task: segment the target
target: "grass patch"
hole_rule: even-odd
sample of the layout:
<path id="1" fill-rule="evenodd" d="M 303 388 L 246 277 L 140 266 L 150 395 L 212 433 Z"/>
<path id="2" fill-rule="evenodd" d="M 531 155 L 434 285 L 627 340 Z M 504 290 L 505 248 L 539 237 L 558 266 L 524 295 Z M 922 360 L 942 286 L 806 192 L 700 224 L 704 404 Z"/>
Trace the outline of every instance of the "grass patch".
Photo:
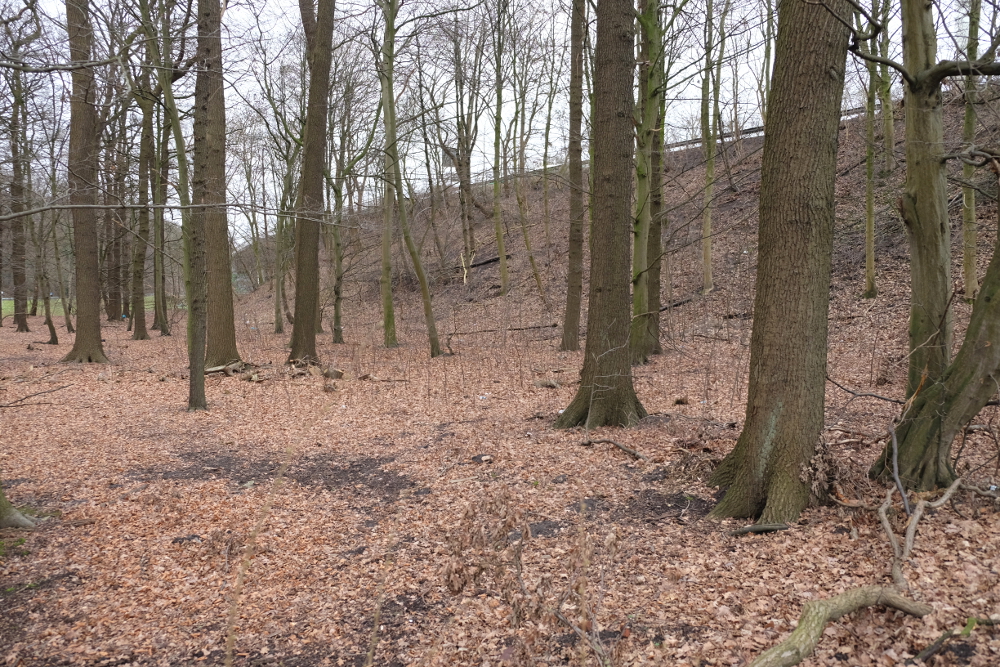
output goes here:
<path id="1" fill-rule="evenodd" d="M 11 540 L 0 540 L 0 559 L 4 559 L 10 557 L 24 557 L 31 553 L 25 549 L 21 548 L 26 543 L 26 539 L 22 537 Z M 5 590 L 8 593 L 13 592 L 13 589 Z"/>

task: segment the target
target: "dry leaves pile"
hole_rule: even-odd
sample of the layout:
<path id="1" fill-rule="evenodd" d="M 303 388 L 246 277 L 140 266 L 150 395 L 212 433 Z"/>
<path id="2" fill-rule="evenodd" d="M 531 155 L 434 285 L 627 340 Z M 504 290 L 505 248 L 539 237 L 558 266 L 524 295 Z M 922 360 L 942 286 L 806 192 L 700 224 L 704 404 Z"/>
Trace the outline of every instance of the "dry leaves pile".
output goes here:
<path id="1" fill-rule="evenodd" d="M 182 337 L 133 342 L 121 326 L 107 326 L 105 346 L 114 365 L 90 368 L 57 364 L 61 348 L 25 349 L 32 336 L 0 329 L 3 401 L 69 384 L 4 412 L 3 483 L 12 501 L 43 519 L 35 532 L 6 531 L 0 569 L 4 614 L 0 624 L 4 665 L 221 663 L 229 611 L 235 603 L 235 665 L 361 665 L 372 644 L 374 618 L 379 622 L 372 665 L 597 664 L 740 665 L 793 629 L 803 602 L 888 579 L 889 548 L 873 513 L 840 507 L 811 509 L 791 531 L 738 538 L 725 534 L 740 524 L 704 520 L 715 493 L 701 482 L 738 435 L 746 360 L 746 324 L 694 315 L 663 356 L 636 372 L 636 385 L 651 415 L 638 428 L 589 434 L 613 438 L 652 459 L 638 462 L 611 445 L 579 446 L 586 434 L 552 430 L 553 417 L 571 398 L 581 355 L 558 353 L 552 330 L 509 331 L 538 315 L 500 307 L 485 322 L 482 309 L 454 310 L 453 331 L 500 330 L 452 337 L 456 355 L 427 360 L 418 330 L 404 331 L 404 348 L 322 345 L 322 355 L 345 374 L 337 380 L 283 368 L 284 339 L 245 327 L 239 342 L 259 381 L 218 374 L 208 377 L 209 413 L 186 413 Z M 874 607 L 833 625 L 808 665 L 896 665 L 934 642 L 943 631 L 1000 611 L 997 507 L 962 495 L 953 506 L 927 518 L 907 573 L 917 595 L 937 610 L 923 621 Z M 879 431 L 893 407 L 831 391 L 828 441 L 845 490 L 876 497 L 861 473 L 880 447 Z M 936 664 L 994 665 L 1000 660 L 1000 638 L 991 627 L 979 627 L 939 651 Z M 848 355 L 887 332 L 851 323 L 831 353 Z M 242 557 L 269 501 L 239 600 L 232 597 Z M 963 453 L 964 461 L 987 460 L 996 450 L 976 431 Z M 867 387 L 863 366 L 841 381 Z M 374 320 L 352 338 L 377 341 Z M 986 480 L 995 468 L 989 464 L 976 475 Z M 242 308 L 267 308 L 250 297 Z"/>
<path id="2" fill-rule="evenodd" d="M 347 345 L 320 344 L 326 372 L 295 372 L 284 366 L 286 336 L 273 336 L 273 303 L 263 289 L 237 303 L 238 340 L 249 370 L 208 376 L 209 413 L 186 413 L 186 355 L 182 335 L 134 343 L 119 322 L 104 328 L 110 367 L 59 365 L 67 348 L 34 344 L 39 335 L 0 329 L 0 403 L 66 386 L 1 411 L 0 475 L 9 498 L 40 521 L 34 532 L 0 531 L 0 665 L 183 665 L 223 663 L 232 611 L 235 664 L 240 665 L 652 665 L 744 665 L 791 632 L 805 602 L 867 584 L 890 583 L 891 551 L 874 512 L 835 506 L 811 509 L 787 532 L 731 537 L 740 522 L 706 520 L 716 492 L 702 481 L 737 439 L 745 401 L 753 263 L 752 207 L 732 202 L 731 226 L 715 248 L 723 288 L 664 314 L 664 354 L 634 372 L 637 391 L 651 417 L 629 430 L 557 431 L 550 425 L 575 392 L 582 353 L 559 353 L 555 316 L 541 309 L 526 270 L 513 298 L 491 297 L 490 284 L 445 286 L 435 296 L 440 328 L 455 355 L 428 360 L 417 298 L 407 293 L 399 313 L 401 348 L 382 349 L 374 286 L 360 283 L 348 294 Z M 913 557 L 903 566 L 914 596 L 936 610 L 920 620 L 878 606 L 831 623 L 808 665 L 898 665 L 930 646 L 945 632 L 1000 613 L 1000 512 L 990 501 L 963 493 L 921 522 Z M 857 229 L 838 239 L 830 333 L 830 375 L 847 388 L 899 398 L 904 384 L 907 301 L 901 234 L 880 241 L 880 298 L 859 301 Z M 881 448 L 896 405 L 828 386 L 825 470 L 836 472 L 844 496 L 876 505 L 883 494 L 863 474 Z M 926 665 L 1000 665 L 1000 634 L 995 626 L 979 625 L 946 641 Z M 997 484 L 996 408 L 987 408 L 963 444 L 959 470 L 980 485 Z M 696 291 L 699 271 L 694 249 L 673 258 L 673 300 Z M 544 263 L 553 295 L 561 288 L 560 261 Z M 610 438 L 649 457 L 639 461 L 610 444 L 579 445 Z M 746 191 L 754 188 L 753 170 L 735 174 Z"/>

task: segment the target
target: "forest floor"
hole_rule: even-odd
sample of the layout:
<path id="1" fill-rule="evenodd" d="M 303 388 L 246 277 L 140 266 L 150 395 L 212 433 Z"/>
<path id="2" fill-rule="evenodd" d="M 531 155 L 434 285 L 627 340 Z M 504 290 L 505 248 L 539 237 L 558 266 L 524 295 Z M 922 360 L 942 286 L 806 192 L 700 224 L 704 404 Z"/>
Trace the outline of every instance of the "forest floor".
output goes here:
<path id="1" fill-rule="evenodd" d="M 700 191 L 697 151 L 670 155 L 670 267 L 664 289 L 663 353 L 634 371 L 635 386 L 650 416 L 631 429 L 554 430 L 554 418 L 576 393 L 583 354 L 558 351 L 567 234 L 555 232 L 547 250 L 538 224 L 532 231 L 553 311 L 538 299 L 523 247 L 511 241 L 513 294 L 499 298 L 496 263 L 473 274 L 469 284 L 440 275 L 434 291 L 438 326 L 450 355 L 429 359 L 418 296 L 412 288 L 397 290 L 400 348 L 382 348 L 376 261 L 356 257 L 347 294 L 345 346 L 320 335 L 321 370 L 340 369 L 340 380 L 286 367 L 288 333 L 275 335 L 273 294 L 264 286 L 236 303 L 237 339 L 248 373 L 207 377 L 208 412 L 188 413 L 183 316 L 175 313 L 174 336 L 134 342 L 120 321 L 103 327 L 109 366 L 61 365 L 71 339 L 59 321 L 60 346 L 47 346 L 41 318 L 30 318 L 31 334 L 0 327 L 0 480 L 10 500 L 39 521 L 35 531 L 0 530 L 0 664 L 12 667 L 43 665 L 220 665 L 232 640 L 234 664 L 243 666 L 592 665 L 743 666 L 794 629 L 804 604 L 862 585 L 890 584 L 891 546 L 874 511 L 837 505 L 812 507 L 787 531 L 737 537 L 728 534 L 747 522 L 706 518 L 719 492 L 704 481 L 735 442 L 744 418 L 753 296 L 758 140 L 735 146 L 717 195 L 714 293 L 700 296 Z M 881 182 L 878 206 L 879 297 L 863 300 L 862 144 L 842 141 L 831 303 L 824 463 L 847 500 L 879 505 L 886 490 L 866 478 L 900 406 L 904 390 L 907 352 L 908 277 L 906 243 L 894 209 L 902 171 Z M 1000 665 L 1000 626 L 981 623 L 963 634 L 969 618 L 1000 619 L 1000 507 L 963 491 L 920 522 L 913 556 L 902 566 L 913 597 L 935 608 L 922 620 L 875 606 L 830 623 L 807 666 L 902 665 L 950 631 L 957 632 L 917 665 Z M 987 407 L 955 449 L 958 472 L 981 487 L 999 485 L 998 407 Z M 984 208 L 979 263 L 985 267 L 995 236 L 995 212 Z M 553 195 L 552 220 L 566 220 L 564 191 Z M 907 522 L 898 501 L 888 516 L 897 535 Z M 958 335 L 970 309 L 956 298 Z M 616 446 L 597 440 L 612 440 L 644 455 L 637 459 Z M 529 193 L 540 211 L 537 183 Z"/>
<path id="2" fill-rule="evenodd" d="M 743 417 L 750 322 L 725 291 L 689 302 L 665 320 L 665 353 L 634 372 L 638 393 L 651 416 L 632 429 L 554 430 L 553 418 L 575 393 L 582 354 L 559 352 L 556 319 L 527 296 L 472 304 L 459 297 L 467 287 L 451 286 L 451 308 L 440 324 L 455 355 L 428 359 L 421 326 L 403 326 L 398 349 L 381 348 L 377 312 L 354 306 L 345 346 L 321 336 L 321 358 L 345 374 L 337 381 L 284 367 L 287 336 L 273 335 L 273 304 L 263 289 L 236 304 L 241 353 L 253 367 L 249 377 L 208 376 L 209 412 L 186 413 L 185 347 L 182 334 L 136 342 L 119 322 L 104 327 L 108 367 L 59 364 L 69 345 L 41 345 L 42 318 L 32 318 L 33 334 L 0 328 L 0 467 L 8 497 L 40 521 L 35 531 L 0 530 L 0 661 L 6 665 L 221 665 L 231 635 L 236 665 L 362 665 L 371 649 L 373 665 L 596 664 L 601 653 L 616 665 L 744 665 L 795 627 L 803 603 L 867 584 L 888 584 L 891 549 L 874 512 L 837 506 L 810 508 L 790 530 L 763 535 L 729 536 L 743 522 L 706 519 L 717 492 L 703 483 L 715 463 L 733 446 Z M 808 665 L 897 665 L 927 648 L 945 632 L 1000 612 L 1000 507 L 961 493 L 954 502 L 922 520 L 913 558 L 903 566 L 914 596 L 936 611 L 921 620 L 876 606 L 830 624 Z M 876 302 L 860 300 L 853 286 L 834 290 L 830 346 L 830 375 L 847 388 L 898 397 L 903 389 L 906 299 L 886 288 Z M 877 505 L 884 492 L 865 478 L 898 405 L 828 387 L 826 444 L 845 496 Z M 1000 631 L 980 626 L 947 642 L 927 665 L 995 665 L 1000 663 Z M 967 438 L 958 466 L 975 482 L 997 484 L 996 444 L 980 429 Z M 582 446 L 587 439 L 612 439 L 649 457 L 644 462 L 609 444 Z M 420 315 L 412 297 L 399 321 L 418 324 Z M 978 421 L 995 425 L 995 407 Z M 558 607 L 565 623 L 546 613 Z"/>

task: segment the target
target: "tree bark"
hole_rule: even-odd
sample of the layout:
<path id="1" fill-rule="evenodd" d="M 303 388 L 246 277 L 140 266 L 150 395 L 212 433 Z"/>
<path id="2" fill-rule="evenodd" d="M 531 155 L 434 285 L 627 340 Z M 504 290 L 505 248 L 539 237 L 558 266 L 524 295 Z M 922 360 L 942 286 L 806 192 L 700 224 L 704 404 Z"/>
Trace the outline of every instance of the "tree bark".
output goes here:
<path id="1" fill-rule="evenodd" d="M 711 478 L 711 483 L 728 489 L 712 513 L 720 517 L 760 517 L 760 523 L 792 522 L 809 503 L 809 485 L 801 479 L 801 468 L 813 455 L 823 427 L 827 329 L 838 131 L 847 46 L 847 29 L 824 6 L 781 0 L 774 73 L 768 104 L 760 197 L 759 248 L 746 422 L 735 449 L 725 458 Z M 834 2 L 832 10 L 844 15 L 846 2 Z"/>
<path id="2" fill-rule="evenodd" d="M 324 199 L 324 172 L 326 164 L 326 134 L 331 62 L 331 49 L 334 20 L 334 0 L 319 0 L 316 14 L 313 15 L 312 0 L 300 0 L 299 4 L 309 48 L 309 96 L 303 140 L 304 144 L 296 227 L 296 272 L 293 331 L 288 361 L 294 363 L 314 363 L 318 361 L 316 346 L 316 333 L 319 302 L 319 251 L 320 227 L 325 214 Z"/>
<path id="3" fill-rule="evenodd" d="M 100 324 L 100 288 L 96 220 L 93 208 L 80 208 L 72 210 L 76 263 L 77 331 L 73 347 L 62 361 L 104 363 L 109 362 L 103 351 Z M 79 68 L 72 71 L 72 93 L 70 105 L 70 146 L 68 164 L 69 199 L 72 205 L 92 206 L 96 204 L 96 180 L 98 149 L 97 117 L 94 105 L 95 83 L 92 68 Z M 66 0 L 67 28 L 71 60 L 81 62 L 90 60 L 93 37 L 90 21 L 88 0 Z"/>
<path id="4" fill-rule="evenodd" d="M 573 0 L 571 12 L 571 35 L 570 56 L 571 62 L 569 96 L 569 142 L 568 151 L 569 173 L 569 237 L 566 302 L 560 350 L 567 351 L 579 350 L 579 331 L 582 296 L 584 220 L 585 212 L 583 201 L 584 185 L 582 163 L 583 58 L 586 0 Z"/>
<path id="5" fill-rule="evenodd" d="M 35 524 L 14 507 L 7 499 L 4 493 L 2 486 L 0 486 L 0 528 L 33 528 Z"/>
<path id="6" fill-rule="evenodd" d="M 221 9 L 218 0 L 199 0 L 198 11 L 199 36 L 198 53 L 202 86 L 196 92 L 196 103 L 205 106 L 206 119 L 204 140 L 205 160 L 203 166 L 203 178 L 195 181 L 195 187 L 203 183 L 202 202 L 204 207 L 207 283 L 207 333 L 205 366 L 212 367 L 240 362 L 240 355 L 236 345 L 230 248 L 226 204 L 226 117 L 224 93 L 221 29 Z"/>
<path id="7" fill-rule="evenodd" d="M 594 98 L 594 125 L 602 130 L 594 139 L 593 178 L 594 186 L 592 243 L 600 252 L 592 252 L 587 336 L 580 388 L 573 400 L 556 421 L 559 428 L 583 425 L 589 428 L 608 425 L 629 427 L 646 415 L 633 387 L 629 354 L 630 309 L 629 302 L 630 268 L 630 239 L 632 228 L 631 194 L 634 170 L 633 78 L 636 63 L 633 49 L 634 15 L 631 0 L 601 0 L 597 7 L 597 41 L 595 53 Z"/>

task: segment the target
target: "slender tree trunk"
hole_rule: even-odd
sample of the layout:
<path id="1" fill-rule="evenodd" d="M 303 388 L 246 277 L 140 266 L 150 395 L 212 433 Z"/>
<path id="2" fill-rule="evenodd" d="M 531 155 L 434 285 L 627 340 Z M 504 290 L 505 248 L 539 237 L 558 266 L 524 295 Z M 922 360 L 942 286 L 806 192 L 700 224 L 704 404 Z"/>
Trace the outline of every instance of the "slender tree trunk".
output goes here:
<path id="1" fill-rule="evenodd" d="M 780 0 L 775 65 L 766 124 L 760 199 L 759 248 L 746 421 L 736 447 L 721 463 L 709 483 L 729 489 L 713 511 L 714 516 L 759 517 L 764 524 L 793 521 L 810 501 L 810 489 L 801 471 L 813 455 L 823 427 L 829 291 L 833 231 L 837 145 L 847 46 L 847 30 L 826 7 L 793 0 Z M 845 16 L 846 3 L 839 0 L 832 5 L 832 11 Z"/>
<path id="2" fill-rule="evenodd" d="M 910 244 L 911 292 L 907 397 L 913 395 L 921 385 L 937 382 L 949 364 L 952 339 L 952 326 L 949 306 L 951 289 L 950 226 L 947 206 L 946 174 L 942 154 L 944 146 L 942 101 L 939 83 L 919 79 L 915 84 L 905 85 L 906 179 L 901 202 L 902 214 Z M 911 72 L 923 72 L 936 65 L 936 35 L 932 7 L 921 0 L 903 0 L 902 6 L 904 67 Z"/>
<path id="3" fill-rule="evenodd" d="M 976 190 L 971 187 L 963 187 L 963 272 L 966 300 L 971 302 L 975 297 L 978 290 L 977 257 Z M 976 138 L 976 107 L 978 78 L 970 73 L 965 79 L 965 108 L 963 128 L 963 143 L 967 146 L 974 146 Z M 966 53 L 967 59 L 974 60 L 978 57 L 978 36 L 980 24 L 981 0 L 970 0 L 968 19 L 969 21 Z M 963 180 L 970 182 L 974 174 L 975 166 L 968 164 L 963 164 Z"/>
<path id="4" fill-rule="evenodd" d="M 653 153 L 658 132 L 657 123 L 662 95 L 662 36 L 658 3 L 653 0 L 642 0 L 639 15 L 639 98 L 636 108 L 636 209 L 633 233 L 632 272 L 632 315 L 630 333 L 630 355 L 632 364 L 644 364 L 655 347 L 658 333 L 653 328 L 652 314 L 649 309 L 651 260 L 659 261 L 658 255 L 654 258 L 649 252 L 652 225 Z"/>
<path id="5" fill-rule="evenodd" d="M 509 278 L 504 238 L 503 215 L 501 203 L 501 170 L 504 163 L 501 150 L 501 135 L 504 75 L 503 68 L 503 60 L 508 22 L 509 0 L 496 0 L 497 15 L 494 27 L 494 43 L 495 105 L 493 117 L 494 131 L 493 174 L 493 221 L 499 259 L 500 277 L 500 296 L 507 295 L 509 288 Z"/>
<path id="6" fill-rule="evenodd" d="M 868 78 L 865 121 L 866 135 L 866 200 L 865 223 L 865 288 L 861 298 L 871 299 L 877 297 L 877 290 L 875 268 L 875 218 L 874 197 L 875 183 L 874 179 L 875 145 L 875 107 L 878 88 L 878 77 L 877 64 L 866 60 Z M 863 53 L 869 52 L 865 41 L 859 45 Z M 878 13 L 878 0 L 874 0 L 873 15 Z M 856 13 L 855 18 L 860 25 L 860 14 Z"/>
<path id="7" fill-rule="evenodd" d="M 27 169 L 26 142 L 26 119 L 23 111 L 27 102 L 20 72 L 15 70 L 12 77 L 12 102 L 10 128 L 11 179 L 10 186 L 10 208 L 12 213 L 19 213 L 26 210 L 25 193 L 25 178 Z M 29 332 L 27 321 L 26 250 L 25 217 L 19 216 L 12 219 L 9 223 L 11 231 L 11 268 L 14 291 L 14 321 L 17 332 Z"/>
<path id="8" fill-rule="evenodd" d="M 886 174 L 891 173 L 896 167 L 895 152 L 894 112 L 891 92 L 892 78 L 888 65 L 883 63 L 878 66 L 880 72 L 878 91 L 883 129 L 884 163 L 884 170 Z M 890 58 L 890 30 L 884 28 L 879 35 L 878 50 L 880 56 L 885 59 Z M 888 0 L 881 0 L 881 11 L 879 20 L 882 26 L 888 26 L 894 4 Z"/>
<path id="9" fill-rule="evenodd" d="M 414 269 L 420 289 L 428 335 L 431 358 L 441 355 L 428 282 L 419 253 L 409 229 L 407 206 L 403 196 L 402 165 L 399 157 L 397 137 L 396 108 L 394 89 L 395 46 L 396 30 L 395 22 L 399 6 L 399 0 L 380 0 L 385 26 L 378 73 L 381 85 L 382 107 L 386 140 L 386 211 L 391 211 L 390 195 L 394 195 L 403 239 Z M 383 297 L 384 305 L 391 308 L 391 292 L 387 302 Z M 386 345 L 389 346 L 389 334 L 386 330 Z M 386 216 L 387 227 L 391 220 L 391 216 Z M 383 242 L 383 253 L 385 253 L 385 236 Z"/>
<path id="10" fill-rule="evenodd" d="M 153 99 L 139 98 L 139 105 L 142 112 L 142 119 L 139 154 L 138 203 L 141 208 L 137 213 L 138 219 L 136 239 L 133 248 L 131 281 L 133 332 L 132 340 L 146 340 L 150 338 L 146 326 L 145 299 L 145 277 L 146 257 L 149 244 L 149 236 L 151 211 L 147 208 L 149 201 L 150 174 L 153 167 L 154 148 L 153 125 Z M 137 95 L 149 94 L 149 75 L 144 75 L 142 92 Z"/>
<path id="11" fill-rule="evenodd" d="M 573 0 L 571 10 L 571 39 L 570 52 L 571 66 L 569 96 L 569 142 L 568 151 L 569 175 L 569 237 L 566 303 L 560 349 L 568 351 L 579 350 L 579 333 L 581 312 L 583 269 L 583 245 L 585 210 L 583 202 L 584 185 L 582 163 L 583 60 L 586 0 Z"/>
<path id="12" fill-rule="evenodd" d="M 629 355 L 629 331 L 630 237 L 632 229 L 631 193 L 634 170 L 634 106 L 633 87 L 635 56 L 633 49 L 634 13 L 631 0 L 601 0 L 597 7 L 597 41 L 595 55 L 594 98 L 594 126 L 602 129 L 594 138 L 594 158 L 592 169 L 594 185 L 592 243 L 600 252 L 592 252 L 587 337 L 580 387 L 574 399 L 556 421 L 556 427 L 565 428 L 580 425 L 590 428 L 607 425 L 631 426 L 647 414 L 634 392 Z"/>
<path id="13" fill-rule="evenodd" d="M 160 137 L 158 154 L 153 173 L 155 177 L 152 191 L 154 204 L 158 206 L 153 211 L 154 231 L 154 319 L 153 330 L 159 330 L 161 336 L 170 336 L 170 326 L 167 311 L 165 269 L 165 234 L 164 213 L 161 207 L 166 200 L 169 164 L 169 140 L 170 130 L 169 119 L 160 124 Z"/>
<path id="14" fill-rule="evenodd" d="M 96 220 L 93 208 L 80 208 L 72 210 L 76 263 L 77 331 L 73 347 L 63 361 L 107 363 L 101 340 L 100 307 L 100 292 Z M 97 117 L 94 105 L 95 85 L 93 69 L 81 68 L 72 71 L 72 86 L 69 160 L 68 164 L 69 198 L 72 205 L 92 206 L 96 204 L 96 180 L 98 149 Z M 66 16 L 71 60 L 81 62 L 90 61 L 93 36 L 89 14 L 89 0 L 66 0 Z"/>

